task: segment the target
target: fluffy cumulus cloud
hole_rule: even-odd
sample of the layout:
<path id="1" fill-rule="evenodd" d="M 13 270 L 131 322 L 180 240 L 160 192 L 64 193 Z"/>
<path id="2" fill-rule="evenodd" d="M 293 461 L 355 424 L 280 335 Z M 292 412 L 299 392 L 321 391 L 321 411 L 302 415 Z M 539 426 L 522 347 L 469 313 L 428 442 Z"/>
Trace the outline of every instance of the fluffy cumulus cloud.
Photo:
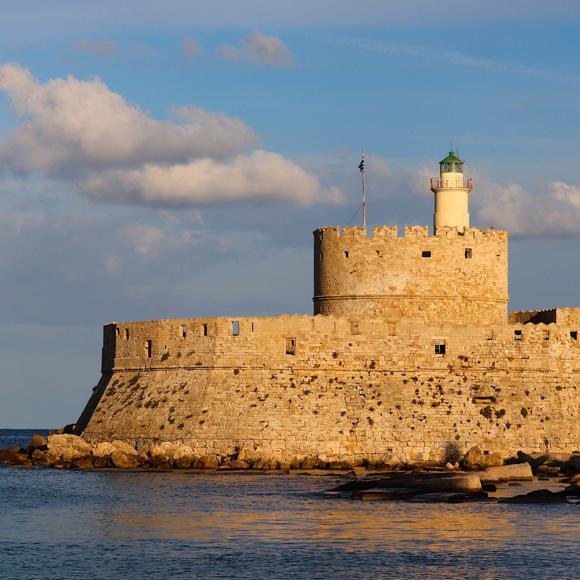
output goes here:
<path id="1" fill-rule="evenodd" d="M 67 172 L 113 166 L 124 166 L 152 161 L 163 162 L 177 162 L 200 156 L 225 156 L 243 149 L 257 138 L 252 130 L 241 121 L 223 114 L 211 113 L 198 108 L 183 108 L 178 110 L 176 122 L 155 120 L 124 100 L 122 96 L 112 91 L 100 80 L 81 81 L 71 77 L 55 79 L 42 84 L 38 83 L 29 72 L 16 64 L 7 64 L 0 67 L 0 89 L 8 95 L 21 122 L 5 143 L 0 144 L 0 162 L 18 171 L 43 170 L 53 172 Z"/>
<path id="2" fill-rule="evenodd" d="M 277 154 L 258 149 L 251 154 L 238 156 L 229 163 L 219 163 L 209 159 L 198 160 L 185 164 L 167 166 L 148 164 L 139 169 L 127 171 L 113 171 L 93 176 L 82 184 L 83 190 L 95 201 L 134 204 L 157 204 L 163 206 L 174 206 L 194 204 L 209 204 L 266 199 L 285 201 L 302 205 L 306 205 L 321 201 L 339 204 L 342 198 L 338 188 L 322 188 L 318 179 L 290 161 Z"/>
<path id="3" fill-rule="evenodd" d="M 164 205 L 208 204 L 261 199 L 305 204 L 340 201 L 339 190 L 324 188 L 317 178 L 292 161 L 272 152 L 251 149 L 258 139 L 254 132 L 240 120 L 221 113 L 210 112 L 198 107 L 182 107 L 173 110 L 170 120 L 155 120 L 110 89 L 99 79 L 81 81 L 71 76 L 40 83 L 26 70 L 17 64 L 0 65 L 0 90 L 8 94 L 20 122 L 4 142 L 0 142 L 0 167 L 15 174 L 41 173 L 57 179 L 73 181 L 94 200 L 114 203 Z"/>
<path id="4" fill-rule="evenodd" d="M 239 48 L 228 45 L 221 47 L 221 55 L 231 60 L 241 60 L 250 62 L 257 65 L 279 67 L 286 67 L 292 65 L 294 62 L 293 54 L 280 38 L 273 36 L 268 36 L 257 32 L 248 35 L 242 40 Z"/>
<path id="5" fill-rule="evenodd" d="M 580 237 L 580 187 L 560 182 L 549 183 L 544 191 L 532 193 L 517 184 L 500 185 L 490 182 L 483 182 L 479 192 L 474 195 L 473 202 L 477 208 L 477 218 L 480 223 L 507 230 L 514 236 L 529 236 Z"/>

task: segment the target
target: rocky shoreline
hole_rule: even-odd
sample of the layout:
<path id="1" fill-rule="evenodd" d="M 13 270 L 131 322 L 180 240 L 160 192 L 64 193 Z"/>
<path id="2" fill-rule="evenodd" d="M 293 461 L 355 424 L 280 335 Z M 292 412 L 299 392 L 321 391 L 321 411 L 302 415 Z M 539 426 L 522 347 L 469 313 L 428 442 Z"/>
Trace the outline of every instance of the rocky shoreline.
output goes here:
<path id="1" fill-rule="evenodd" d="M 456 462 L 443 465 L 428 464 L 400 465 L 362 462 L 359 466 L 346 461 L 328 461 L 320 457 L 305 457 L 289 461 L 278 457 L 253 454 L 243 450 L 231 456 L 208 455 L 198 456 L 189 445 L 172 442 L 153 443 L 148 449 L 139 451 L 127 442 L 120 440 L 91 443 L 79 436 L 65 433 L 58 433 L 47 436 L 34 435 L 26 447 L 0 448 L 0 464 L 28 467 L 38 466 L 61 469 L 102 469 L 106 468 L 129 469 L 219 469 L 290 470 L 294 469 L 311 470 L 315 469 L 379 471 L 384 470 L 397 471 L 413 469 L 442 470 L 446 472 L 475 471 L 520 473 L 529 466 L 529 475 L 556 477 L 573 476 L 580 473 L 580 453 L 525 453 L 520 451 L 513 457 L 505 459 L 498 453 L 487 453 L 475 446 Z"/>
<path id="2" fill-rule="evenodd" d="M 198 457 L 189 446 L 177 443 L 163 442 L 153 445 L 145 452 L 140 452 L 128 443 L 119 440 L 92 444 L 78 436 L 70 434 L 56 434 L 45 437 L 34 435 L 26 448 L 14 447 L 0 450 L 0 464 L 32 468 L 36 467 L 89 470 L 107 469 L 128 470 L 203 470 L 226 471 L 241 470 L 303 472 L 326 470 L 347 478 L 347 482 L 326 492 L 337 497 L 368 501 L 402 500 L 407 501 L 432 501 L 454 503 L 478 501 L 494 501 L 502 503 L 575 503 L 580 505 L 580 453 L 539 453 L 527 454 L 521 451 L 515 456 L 504 461 L 497 453 L 486 454 L 476 447 L 469 450 L 459 462 L 442 466 L 415 466 L 371 465 L 355 466 L 337 462 L 326 462 L 318 458 L 308 458 L 292 463 L 284 463 L 273 457 L 251 457 L 247 455 L 224 457 L 209 455 Z"/>
<path id="3" fill-rule="evenodd" d="M 318 457 L 308 457 L 289 462 L 273 456 L 253 455 L 244 451 L 228 456 L 208 455 L 198 456 L 188 445 L 171 442 L 161 442 L 154 444 L 145 451 L 140 451 L 126 442 L 119 440 L 108 442 L 90 443 L 78 435 L 59 433 L 45 437 L 38 435 L 33 436 L 26 448 L 16 447 L 0 449 L 0 464 L 80 469 L 117 468 L 121 469 L 148 468 L 181 469 L 217 469 L 221 468 L 266 470 L 293 469 L 349 469 L 356 467 L 345 461 L 327 461 Z M 478 471 L 513 464 L 529 464 L 535 475 L 573 475 L 580 472 L 580 453 L 536 453 L 528 454 L 520 451 L 513 457 L 505 460 L 497 453 L 487 453 L 474 446 L 459 460 L 453 464 L 447 463 L 443 468 L 447 471 Z M 376 464 L 364 463 L 360 466 L 369 470 L 443 467 L 425 464 L 410 465 Z"/>

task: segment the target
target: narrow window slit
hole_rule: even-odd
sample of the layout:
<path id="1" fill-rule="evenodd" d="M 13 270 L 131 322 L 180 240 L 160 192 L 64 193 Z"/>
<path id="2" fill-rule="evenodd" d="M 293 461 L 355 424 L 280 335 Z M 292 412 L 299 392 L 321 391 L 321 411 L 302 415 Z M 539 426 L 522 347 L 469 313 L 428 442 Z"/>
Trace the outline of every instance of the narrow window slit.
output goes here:
<path id="1" fill-rule="evenodd" d="M 286 355 L 295 355 L 296 353 L 296 339 L 294 338 L 286 338 L 286 350 L 285 348 Z"/>

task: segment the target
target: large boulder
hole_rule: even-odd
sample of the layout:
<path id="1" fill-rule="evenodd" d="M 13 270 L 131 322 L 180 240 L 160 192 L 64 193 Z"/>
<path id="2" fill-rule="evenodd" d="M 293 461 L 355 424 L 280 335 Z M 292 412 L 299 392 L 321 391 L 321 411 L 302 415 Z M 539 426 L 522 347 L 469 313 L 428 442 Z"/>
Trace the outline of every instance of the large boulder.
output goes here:
<path id="1" fill-rule="evenodd" d="M 576 474 L 580 474 L 580 454 L 576 453 L 573 453 L 566 463 L 564 469 L 567 473 Z"/>
<path id="2" fill-rule="evenodd" d="M 216 470 L 219 466 L 219 462 L 217 456 L 212 454 L 207 454 L 209 455 L 204 455 L 199 458 L 194 462 L 193 467 L 200 469 Z"/>
<path id="3" fill-rule="evenodd" d="M 69 434 L 57 434 L 48 436 L 47 448 L 50 455 L 60 460 L 65 465 L 69 464 L 78 459 L 91 454 L 92 449 L 91 445 L 82 438 L 78 436 Z"/>
<path id="4" fill-rule="evenodd" d="M 49 467 L 52 459 L 52 456 L 49 455 L 47 451 L 45 451 L 38 449 L 36 449 L 32 452 L 31 457 L 32 463 L 35 465 Z"/>
<path id="5" fill-rule="evenodd" d="M 470 448 L 463 458 L 461 462 L 465 470 L 478 470 L 485 469 L 489 467 L 501 466 L 503 463 L 503 459 L 499 453 L 484 453 L 479 447 L 475 446 Z"/>
<path id="6" fill-rule="evenodd" d="M 154 467 L 163 468 L 175 468 L 184 469 L 191 468 L 195 463 L 197 458 L 193 450 L 188 446 L 183 444 L 168 442 L 164 442 L 152 447 L 149 451 L 149 461 Z"/>
<path id="7" fill-rule="evenodd" d="M 499 499 L 499 503 L 530 504 L 541 504 L 564 503 L 568 503 L 566 498 L 563 494 L 555 493 L 549 490 L 544 489 L 540 489 L 529 492 L 528 494 Z"/>
<path id="8" fill-rule="evenodd" d="M 118 451 L 125 453 L 123 454 L 129 455 L 138 456 L 139 454 L 137 450 L 133 446 L 126 442 L 119 440 L 112 440 L 111 444 L 117 452 Z"/>
<path id="9" fill-rule="evenodd" d="M 119 450 L 115 450 L 110 456 L 110 460 L 114 467 L 121 469 L 134 469 L 140 466 L 140 459 L 138 454 L 128 454 L 123 451 Z"/>
<path id="10" fill-rule="evenodd" d="M 527 463 L 520 464 L 514 464 L 487 468 L 485 471 L 479 474 L 480 480 L 484 483 L 490 483 L 502 481 L 529 481 L 533 480 L 533 476 L 531 466 Z"/>
<path id="11" fill-rule="evenodd" d="M 14 447 L 10 448 L 0 449 L 0 463 L 11 465 L 25 465 L 30 463 L 29 457 L 27 453 L 22 449 L 18 447 Z"/>
<path id="12" fill-rule="evenodd" d="M 78 469 L 93 469 L 93 457 L 90 455 L 84 455 L 86 456 L 76 458 L 71 462 L 70 467 Z"/>
<path id="13" fill-rule="evenodd" d="M 478 474 L 467 474 L 463 475 L 460 475 L 448 477 L 436 477 L 425 479 L 415 484 L 422 489 L 437 492 L 459 491 L 464 492 L 478 492 L 482 491 L 481 481 Z M 413 484 L 411 481 L 410 483 L 411 487 Z"/>
<path id="14" fill-rule="evenodd" d="M 28 444 L 28 450 L 29 454 L 32 454 L 34 450 L 38 449 L 43 450 L 47 450 L 47 443 L 48 443 L 46 438 L 40 435 L 34 434 Z"/>
<path id="15" fill-rule="evenodd" d="M 94 446 L 92 450 L 93 460 L 93 466 L 96 468 L 107 468 L 113 466 L 111 459 L 112 454 L 117 450 L 110 442 L 100 442 Z"/>
<path id="16" fill-rule="evenodd" d="M 571 474 L 580 472 L 580 454 L 576 453 L 559 452 L 537 453 L 527 454 L 518 450 L 517 457 L 518 462 L 525 462 L 530 464 L 534 472 L 538 471 L 542 466 L 553 467 L 558 467 L 563 472 Z"/>
<path id="17" fill-rule="evenodd" d="M 103 458 L 110 457 L 117 449 L 112 443 L 108 442 L 101 442 L 93 446 L 92 453 L 94 457 Z"/>

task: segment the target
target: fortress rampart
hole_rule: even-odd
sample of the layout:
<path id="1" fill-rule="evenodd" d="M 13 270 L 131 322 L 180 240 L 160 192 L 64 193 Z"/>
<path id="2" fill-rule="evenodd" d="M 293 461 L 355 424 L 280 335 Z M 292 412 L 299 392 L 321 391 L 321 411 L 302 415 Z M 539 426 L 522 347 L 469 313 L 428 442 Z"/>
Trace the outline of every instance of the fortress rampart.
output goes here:
<path id="1" fill-rule="evenodd" d="M 431 181 L 436 203 L 434 236 L 426 226 L 407 226 L 400 237 L 396 227 L 325 227 L 314 231 L 314 316 L 283 316 L 272 318 L 194 318 L 108 324 L 104 329 L 102 376 L 77 424 L 77 432 L 92 441 L 124 439 L 142 449 L 161 441 L 186 442 L 200 455 L 271 460 L 287 467 L 317 458 L 322 461 L 407 463 L 452 461 L 474 445 L 509 456 L 521 449 L 528 452 L 580 450 L 580 309 L 568 308 L 512 313 L 508 324 L 508 233 L 469 227 L 468 201 L 473 183 L 463 179 L 463 162 L 452 151 L 440 164 L 440 179 Z"/>
<path id="2" fill-rule="evenodd" d="M 332 226 L 314 231 L 314 314 L 349 316 L 385 317 L 395 321 L 405 318 L 433 323 L 449 322 L 459 324 L 490 324 L 506 322 L 508 303 L 508 233 L 495 230 L 440 228 L 435 236 L 429 236 L 427 226 L 406 226 L 404 236 L 398 237 L 397 227 L 383 226 L 373 228 L 371 237 L 367 237 L 366 229 L 358 227 L 341 228 Z"/>
<path id="3" fill-rule="evenodd" d="M 520 449 L 558 451 L 579 447 L 578 394 L 580 371 L 580 342 L 570 335 L 578 328 L 555 325 L 490 325 L 477 328 L 461 325 L 431 325 L 366 318 L 357 320 L 327 316 L 285 316 L 274 318 L 190 319 L 111 324 L 104 328 L 103 377 L 79 424 L 89 440 L 125 439 L 143 448 L 160 439 L 188 443 L 200 454 L 232 455 L 240 453 L 279 458 L 285 464 L 315 455 L 329 461 L 442 461 L 475 445 L 509 455 Z"/>

